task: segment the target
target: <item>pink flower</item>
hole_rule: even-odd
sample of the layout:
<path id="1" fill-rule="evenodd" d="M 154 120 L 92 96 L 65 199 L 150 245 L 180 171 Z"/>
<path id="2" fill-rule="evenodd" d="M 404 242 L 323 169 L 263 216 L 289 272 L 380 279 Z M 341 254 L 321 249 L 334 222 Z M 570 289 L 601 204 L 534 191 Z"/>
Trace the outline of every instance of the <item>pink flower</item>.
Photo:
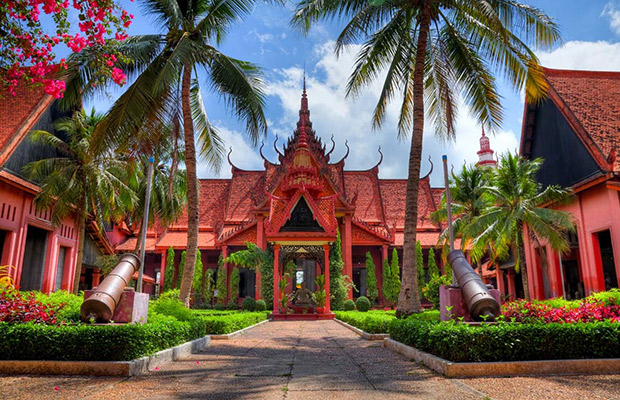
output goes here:
<path id="1" fill-rule="evenodd" d="M 121 86 L 125 84 L 126 82 L 126 76 L 124 72 L 120 69 L 116 67 L 112 69 L 112 72 L 111 77 L 114 82 Z"/>

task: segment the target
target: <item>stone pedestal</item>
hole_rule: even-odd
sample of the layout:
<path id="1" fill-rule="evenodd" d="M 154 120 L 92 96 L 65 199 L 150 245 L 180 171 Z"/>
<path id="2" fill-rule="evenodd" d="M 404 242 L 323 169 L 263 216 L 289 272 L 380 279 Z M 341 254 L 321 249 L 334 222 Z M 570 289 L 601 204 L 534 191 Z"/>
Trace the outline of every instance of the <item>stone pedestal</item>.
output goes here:
<path id="1" fill-rule="evenodd" d="M 462 317 L 464 322 L 473 322 L 474 320 L 470 315 L 468 311 L 460 289 L 459 287 L 449 286 L 441 286 L 439 290 L 440 300 L 440 317 L 441 321 L 447 321 L 451 319 L 458 320 Z M 501 304 L 500 299 L 500 292 L 496 289 L 489 289 L 490 294 Z"/>
<path id="2" fill-rule="evenodd" d="M 118 304 L 113 314 L 112 321 L 115 323 L 141 323 L 143 324 L 147 322 L 147 316 L 149 300 L 149 294 L 145 293 L 138 293 L 132 290 L 125 290 L 122 293 Z M 93 292 L 91 289 L 84 292 L 84 298 L 85 300 L 90 297 Z"/>

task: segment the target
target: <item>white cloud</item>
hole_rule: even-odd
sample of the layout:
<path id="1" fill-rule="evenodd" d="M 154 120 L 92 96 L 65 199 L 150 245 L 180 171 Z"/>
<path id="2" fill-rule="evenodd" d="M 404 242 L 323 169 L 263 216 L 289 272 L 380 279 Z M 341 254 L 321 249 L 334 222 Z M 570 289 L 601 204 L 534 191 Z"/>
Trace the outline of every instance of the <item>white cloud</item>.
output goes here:
<path id="1" fill-rule="evenodd" d="M 608 2 L 605 6 L 600 16 L 606 17 L 609 21 L 610 28 L 618 35 L 620 35 L 620 10 L 618 10 L 616 2 Z"/>
<path id="2" fill-rule="evenodd" d="M 233 150 L 230 156 L 232 162 L 237 168 L 252 170 L 263 169 L 263 161 L 258 152 L 247 140 L 242 133 L 223 127 L 221 122 L 217 121 L 214 125 L 217 127 L 221 137 L 225 143 L 226 155 L 231 146 Z M 224 178 L 229 178 L 231 175 L 231 167 L 225 159 L 222 165 L 219 175 L 215 174 L 212 169 L 207 166 L 206 163 L 199 161 L 197 174 L 199 178 L 217 177 Z"/>
<path id="3" fill-rule="evenodd" d="M 582 41 L 569 41 L 559 48 L 549 52 L 540 52 L 537 54 L 542 65 L 551 68 L 585 70 L 620 71 L 620 43 L 612 43 L 605 41 L 590 42 Z"/>

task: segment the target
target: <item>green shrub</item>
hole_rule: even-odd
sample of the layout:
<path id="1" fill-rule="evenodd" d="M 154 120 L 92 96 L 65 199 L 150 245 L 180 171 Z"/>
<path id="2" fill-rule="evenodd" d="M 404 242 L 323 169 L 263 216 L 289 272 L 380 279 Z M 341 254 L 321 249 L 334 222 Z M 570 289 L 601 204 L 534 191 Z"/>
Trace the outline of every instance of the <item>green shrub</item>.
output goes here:
<path id="1" fill-rule="evenodd" d="M 441 275 L 433 274 L 430 279 L 426 285 L 422 290 L 424 297 L 432 303 L 435 309 L 439 309 L 440 305 L 439 298 L 439 290 L 440 286 L 449 285 L 452 283 L 449 277 L 445 275 Z"/>
<path id="2" fill-rule="evenodd" d="M 367 286 L 366 293 L 368 297 L 373 302 L 378 296 L 377 280 L 375 271 L 376 269 L 371 253 L 367 251 L 366 256 L 366 260 L 365 264 L 366 268 L 366 282 Z"/>
<path id="3" fill-rule="evenodd" d="M 329 265 L 330 287 L 330 308 L 333 310 L 340 310 L 344 309 L 344 303 L 347 298 L 347 294 L 348 290 L 346 284 L 347 277 L 342 275 L 344 264 L 342 256 L 342 245 L 340 232 L 338 228 L 337 233 L 337 240 L 331 246 L 329 255 L 330 255 Z"/>
<path id="4" fill-rule="evenodd" d="M 363 312 L 355 311 L 335 311 L 336 318 L 360 329 L 368 333 L 387 333 L 390 322 L 395 319 L 394 314 L 376 310 L 376 311 Z"/>
<path id="5" fill-rule="evenodd" d="M 7 360 L 64 360 L 87 361 L 126 361 L 152 354 L 160 350 L 172 347 L 204 335 L 204 323 L 197 319 L 190 322 L 180 322 L 171 317 L 159 316 L 159 320 L 144 325 L 138 324 L 114 325 L 90 325 L 86 324 L 64 325 L 20 324 L 0 323 L 0 359 Z"/>
<path id="6" fill-rule="evenodd" d="M 260 299 L 256 301 L 256 311 L 265 311 L 267 308 L 266 303 L 264 300 Z"/>
<path id="7" fill-rule="evenodd" d="M 589 302 L 603 302 L 603 304 L 607 306 L 614 305 L 620 305 L 620 289 L 616 288 L 610 289 L 612 290 L 602 292 L 594 293 L 583 300 Z"/>
<path id="8" fill-rule="evenodd" d="M 216 295 L 218 305 L 224 305 L 227 297 L 227 283 L 226 285 L 227 277 L 227 273 L 226 269 L 223 265 L 218 268 L 217 273 L 217 280 L 216 284 L 217 296 Z"/>
<path id="9" fill-rule="evenodd" d="M 344 303 L 344 311 L 351 311 L 355 310 L 355 303 L 353 300 L 349 299 L 347 299 Z"/>
<path id="10" fill-rule="evenodd" d="M 362 312 L 366 312 L 370 309 L 371 305 L 370 301 L 367 297 L 361 296 L 356 300 L 356 307 L 358 311 Z"/>
<path id="11" fill-rule="evenodd" d="M 180 321 L 188 321 L 194 319 L 194 315 L 192 311 L 184 306 L 184 305 L 178 298 L 168 297 L 161 296 L 159 299 L 155 300 L 150 303 L 149 312 L 154 313 L 166 315 L 174 317 Z M 172 292 L 170 291 L 165 293 Z"/>
<path id="12" fill-rule="evenodd" d="M 492 325 L 473 326 L 448 322 L 439 323 L 422 321 L 409 318 L 405 320 L 393 320 L 389 326 L 389 333 L 392 339 L 412 346 L 418 349 L 455 362 L 479 362 L 568 359 L 601 358 L 620 358 L 620 324 L 609 322 L 562 324 L 557 323 L 541 324 L 522 324 L 504 323 Z"/>
<path id="13" fill-rule="evenodd" d="M 228 334 L 255 324 L 267 319 L 268 312 L 237 312 L 222 316 L 201 316 L 200 319 L 205 326 L 205 332 L 208 334 Z"/>
<path id="14" fill-rule="evenodd" d="M 256 301 L 251 297 L 246 297 L 243 302 L 242 305 L 242 309 L 245 311 L 255 311 L 256 309 Z"/>
<path id="15" fill-rule="evenodd" d="M 424 321 L 435 322 L 439 322 L 440 320 L 440 311 L 438 310 L 428 310 L 421 312 L 412 314 L 407 317 L 408 319 L 412 319 Z"/>
<path id="16" fill-rule="evenodd" d="M 236 303 L 238 300 L 239 295 L 240 273 L 238 268 L 234 267 L 231 272 L 230 279 L 230 286 L 229 290 L 230 296 L 230 301 Z"/>
<path id="17" fill-rule="evenodd" d="M 58 321 L 75 322 L 79 322 L 81 319 L 81 314 L 80 309 L 83 302 L 83 294 L 81 291 L 79 296 L 63 290 L 60 290 L 49 294 L 45 294 L 41 292 L 33 292 L 37 301 L 50 306 L 58 306 L 63 305 L 56 315 Z"/>

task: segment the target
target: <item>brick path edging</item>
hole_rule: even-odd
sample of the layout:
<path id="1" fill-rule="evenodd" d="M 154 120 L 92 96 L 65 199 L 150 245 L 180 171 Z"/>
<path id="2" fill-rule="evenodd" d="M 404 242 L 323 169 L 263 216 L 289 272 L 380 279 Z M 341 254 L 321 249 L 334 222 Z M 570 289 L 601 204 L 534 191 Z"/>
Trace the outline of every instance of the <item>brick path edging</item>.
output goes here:
<path id="1" fill-rule="evenodd" d="M 620 359 L 580 359 L 558 360 L 519 361 L 509 362 L 473 362 L 455 363 L 422 351 L 389 338 L 385 338 L 383 343 L 385 347 L 404 355 L 417 362 L 449 378 L 501 377 L 511 376 L 548 375 L 575 374 L 591 375 L 610 374 L 620 373 Z"/>
<path id="2" fill-rule="evenodd" d="M 201 338 L 167 349 L 158 352 L 151 356 L 147 356 L 130 361 L 58 361 L 36 360 L 0 360 L 0 374 L 15 375 L 81 375 L 130 377 L 143 374 L 167 362 L 179 360 L 191 354 L 203 351 L 209 346 L 211 339 L 208 335 Z"/>
<path id="3" fill-rule="evenodd" d="M 374 334 L 368 333 L 343 321 L 336 318 L 333 320 L 354 332 L 363 338 L 367 340 L 383 340 L 387 338 L 389 338 L 389 334 Z"/>

